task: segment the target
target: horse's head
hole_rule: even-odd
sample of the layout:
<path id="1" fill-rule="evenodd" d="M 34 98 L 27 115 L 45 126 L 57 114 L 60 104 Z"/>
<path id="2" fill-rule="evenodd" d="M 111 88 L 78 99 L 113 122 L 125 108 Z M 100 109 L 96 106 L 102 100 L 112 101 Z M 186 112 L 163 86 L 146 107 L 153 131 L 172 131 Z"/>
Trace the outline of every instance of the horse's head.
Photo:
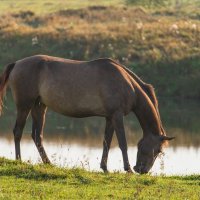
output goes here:
<path id="1" fill-rule="evenodd" d="M 168 141 L 174 139 L 174 137 L 169 137 L 162 135 L 150 135 L 152 136 L 147 136 L 141 139 L 138 144 L 138 150 L 137 157 L 136 166 L 134 166 L 134 170 L 138 173 L 143 174 L 150 172 L 149 171 L 152 167 L 156 158 L 162 151 L 163 147 L 167 140 Z"/>

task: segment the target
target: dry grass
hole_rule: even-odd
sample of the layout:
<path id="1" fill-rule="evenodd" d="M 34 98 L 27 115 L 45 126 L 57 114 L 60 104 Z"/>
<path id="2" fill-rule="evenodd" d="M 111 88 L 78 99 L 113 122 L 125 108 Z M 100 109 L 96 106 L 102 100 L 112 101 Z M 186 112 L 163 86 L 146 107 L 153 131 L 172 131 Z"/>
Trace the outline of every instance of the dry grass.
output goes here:
<path id="1" fill-rule="evenodd" d="M 188 18 L 184 19 L 175 17 L 159 15 L 158 14 L 150 13 L 141 8 L 135 8 L 105 7 L 101 6 L 99 7 L 90 7 L 86 9 L 72 10 L 65 10 L 50 14 L 40 17 L 31 11 L 2 15 L 0 21 L 0 33 L 3 38 L 8 38 L 16 35 L 25 36 L 37 36 L 39 41 L 37 42 L 42 42 L 42 39 L 48 38 L 53 40 L 57 40 L 58 44 L 63 42 L 63 40 L 78 40 L 85 41 L 82 43 L 88 43 L 89 49 L 96 45 L 101 57 L 101 51 L 113 51 L 112 57 L 117 58 L 121 55 L 125 61 L 131 61 L 137 58 L 141 60 L 145 63 L 149 61 L 172 60 L 179 60 L 192 55 L 198 55 L 200 52 L 199 45 L 200 47 L 200 24 L 199 20 Z M 88 53 L 88 57 L 93 57 L 89 51 Z M 122 48 L 126 53 L 121 52 Z"/>

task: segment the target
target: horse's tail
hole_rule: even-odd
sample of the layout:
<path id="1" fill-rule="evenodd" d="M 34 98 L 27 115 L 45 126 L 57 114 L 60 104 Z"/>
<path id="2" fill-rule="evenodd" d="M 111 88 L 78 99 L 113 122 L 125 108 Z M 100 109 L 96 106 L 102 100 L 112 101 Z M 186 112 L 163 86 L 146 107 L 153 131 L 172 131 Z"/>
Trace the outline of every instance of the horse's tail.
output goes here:
<path id="1" fill-rule="evenodd" d="M 5 69 L 0 78 L 0 114 L 1 116 L 3 105 L 3 97 L 4 97 L 7 86 L 7 81 L 8 83 L 9 76 L 15 65 L 15 63 L 10 63 L 12 64 L 8 64 L 5 68 Z"/>

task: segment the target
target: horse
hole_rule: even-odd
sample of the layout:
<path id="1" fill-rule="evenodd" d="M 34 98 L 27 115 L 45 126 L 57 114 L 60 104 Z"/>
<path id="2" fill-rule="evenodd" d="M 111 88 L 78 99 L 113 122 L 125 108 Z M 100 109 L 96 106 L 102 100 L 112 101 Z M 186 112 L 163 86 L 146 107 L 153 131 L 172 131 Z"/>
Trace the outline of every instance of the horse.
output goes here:
<path id="1" fill-rule="evenodd" d="M 104 172 L 107 172 L 107 163 L 108 155 L 113 135 L 115 131 L 120 149 L 122 153 L 124 170 L 128 172 L 132 172 L 129 162 L 127 151 L 127 144 L 124 127 L 123 118 L 131 112 L 134 112 L 139 121 L 144 134 L 138 145 L 137 160 L 134 169 L 136 172 L 141 174 L 148 173 L 157 157 L 162 150 L 166 142 L 175 138 L 166 136 L 160 117 L 157 100 L 153 86 L 144 82 L 135 74 L 123 65 L 109 58 L 101 58 L 90 61 L 80 61 L 61 58 L 44 55 L 34 55 L 17 61 L 6 66 L 0 79 L 0 111 L 2 111 L 3 103 L 3 99 L 7 86 L 10 86 L 13 98 L 16 105 L 17 113 L 16 122 L 13 130 L 15 146 L 15 151 L 16 159 L 21 160 L 20 143 L 24 127 L 30 112 L 32 117 L 32 138 L 44 163 L 51 164 L 43 146 L 43 131 L 45 120 L 45 115 L 48 107 L 54 111 L 63 115 L 78 118 L 94 116 L 105 117 L 106 123 L 103 144 L 103 151 L 100 166 Z"/>

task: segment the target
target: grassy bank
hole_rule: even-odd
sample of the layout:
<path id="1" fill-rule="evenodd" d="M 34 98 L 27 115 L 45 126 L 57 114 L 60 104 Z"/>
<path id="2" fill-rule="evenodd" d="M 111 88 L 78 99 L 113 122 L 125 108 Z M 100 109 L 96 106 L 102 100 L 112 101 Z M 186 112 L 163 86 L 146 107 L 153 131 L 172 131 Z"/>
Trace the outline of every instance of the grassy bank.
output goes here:
<path id="1" fill-rule="evenodd" d="M 0 199 L 177 199 L 200 199 L 200 176 L 196 175 L 179 177 L 155 177 L 147 175 L 141 176 L 133 174 L 112 173 L 108 174 L 93 172 L 88 172 L 81 169 L 71 169 L 59 168 L 51 166 L 37 165 L 32 165 L 9 160 L 0 157 Z"/>
<path id="2" fill-rule="evenodd" d="M 33 0 L 19 1 L 11 0 L 7 0 L 5 1 L 1 1 L 0 6 L 0 12 L 3 13 L 8 11 L 11 12 L 17 12 L 27 10 L 33 11 L 37 13 L 38 14 L 43 15 L 49 13 L 58 11 L 64 9 L 62 8 L 69 9 L 75 9 L 84 8 L 90 6 L 107 6 L 116 5 L 120 6 L 124 5 L 125 1 L 123 0 L 103 0 L 99 1 L 85 0 L 84 1 L 80 0 L 75 0 L 77 1 L 71 0 L 60 0 L 56 1 L 52 0 Z"/>
<path id="3" fill-rule="evenodd" d="M 66 5 L 53 11 L 47 7 L 46 11 L 43 15 L 39 15 L 38 9 L 34 7 L 40 5 L 42 10 L 48 2 L 42 1 L 42 5 L 35 3 L 32 8 L 19 6 L 24 11 L 10 9 L 11 13 L 3 13 L 0 17 L 0 63 L 1 67 L 6 64 L 21 58 L 35 54 L 46 54 L 74 59 L 85 60 L 89 60 L 101 57 L 110 57 L 119 61 L 129 67 L 139 75 L 146 81 L 153 84 L 157 92 L 161 96 L 172 96 L 196 98 L 200 98 L 200 73 L 199 69 L 200 63 L 200 20 L 199 4 L 185 6 L 178 8 L 163 8 L 148 10 L 141 7 L 127 6 L 119 1 L 110 1 L 110 7 L 102 1 L 102 5 L 86 7 L 85 6 L 90 4 L 75 6 L 71 9 L 71 7 Z M 6 0 L 2 5 L 7 6 Z M 53 4 L 56 9 L 57 7 Z"/>

